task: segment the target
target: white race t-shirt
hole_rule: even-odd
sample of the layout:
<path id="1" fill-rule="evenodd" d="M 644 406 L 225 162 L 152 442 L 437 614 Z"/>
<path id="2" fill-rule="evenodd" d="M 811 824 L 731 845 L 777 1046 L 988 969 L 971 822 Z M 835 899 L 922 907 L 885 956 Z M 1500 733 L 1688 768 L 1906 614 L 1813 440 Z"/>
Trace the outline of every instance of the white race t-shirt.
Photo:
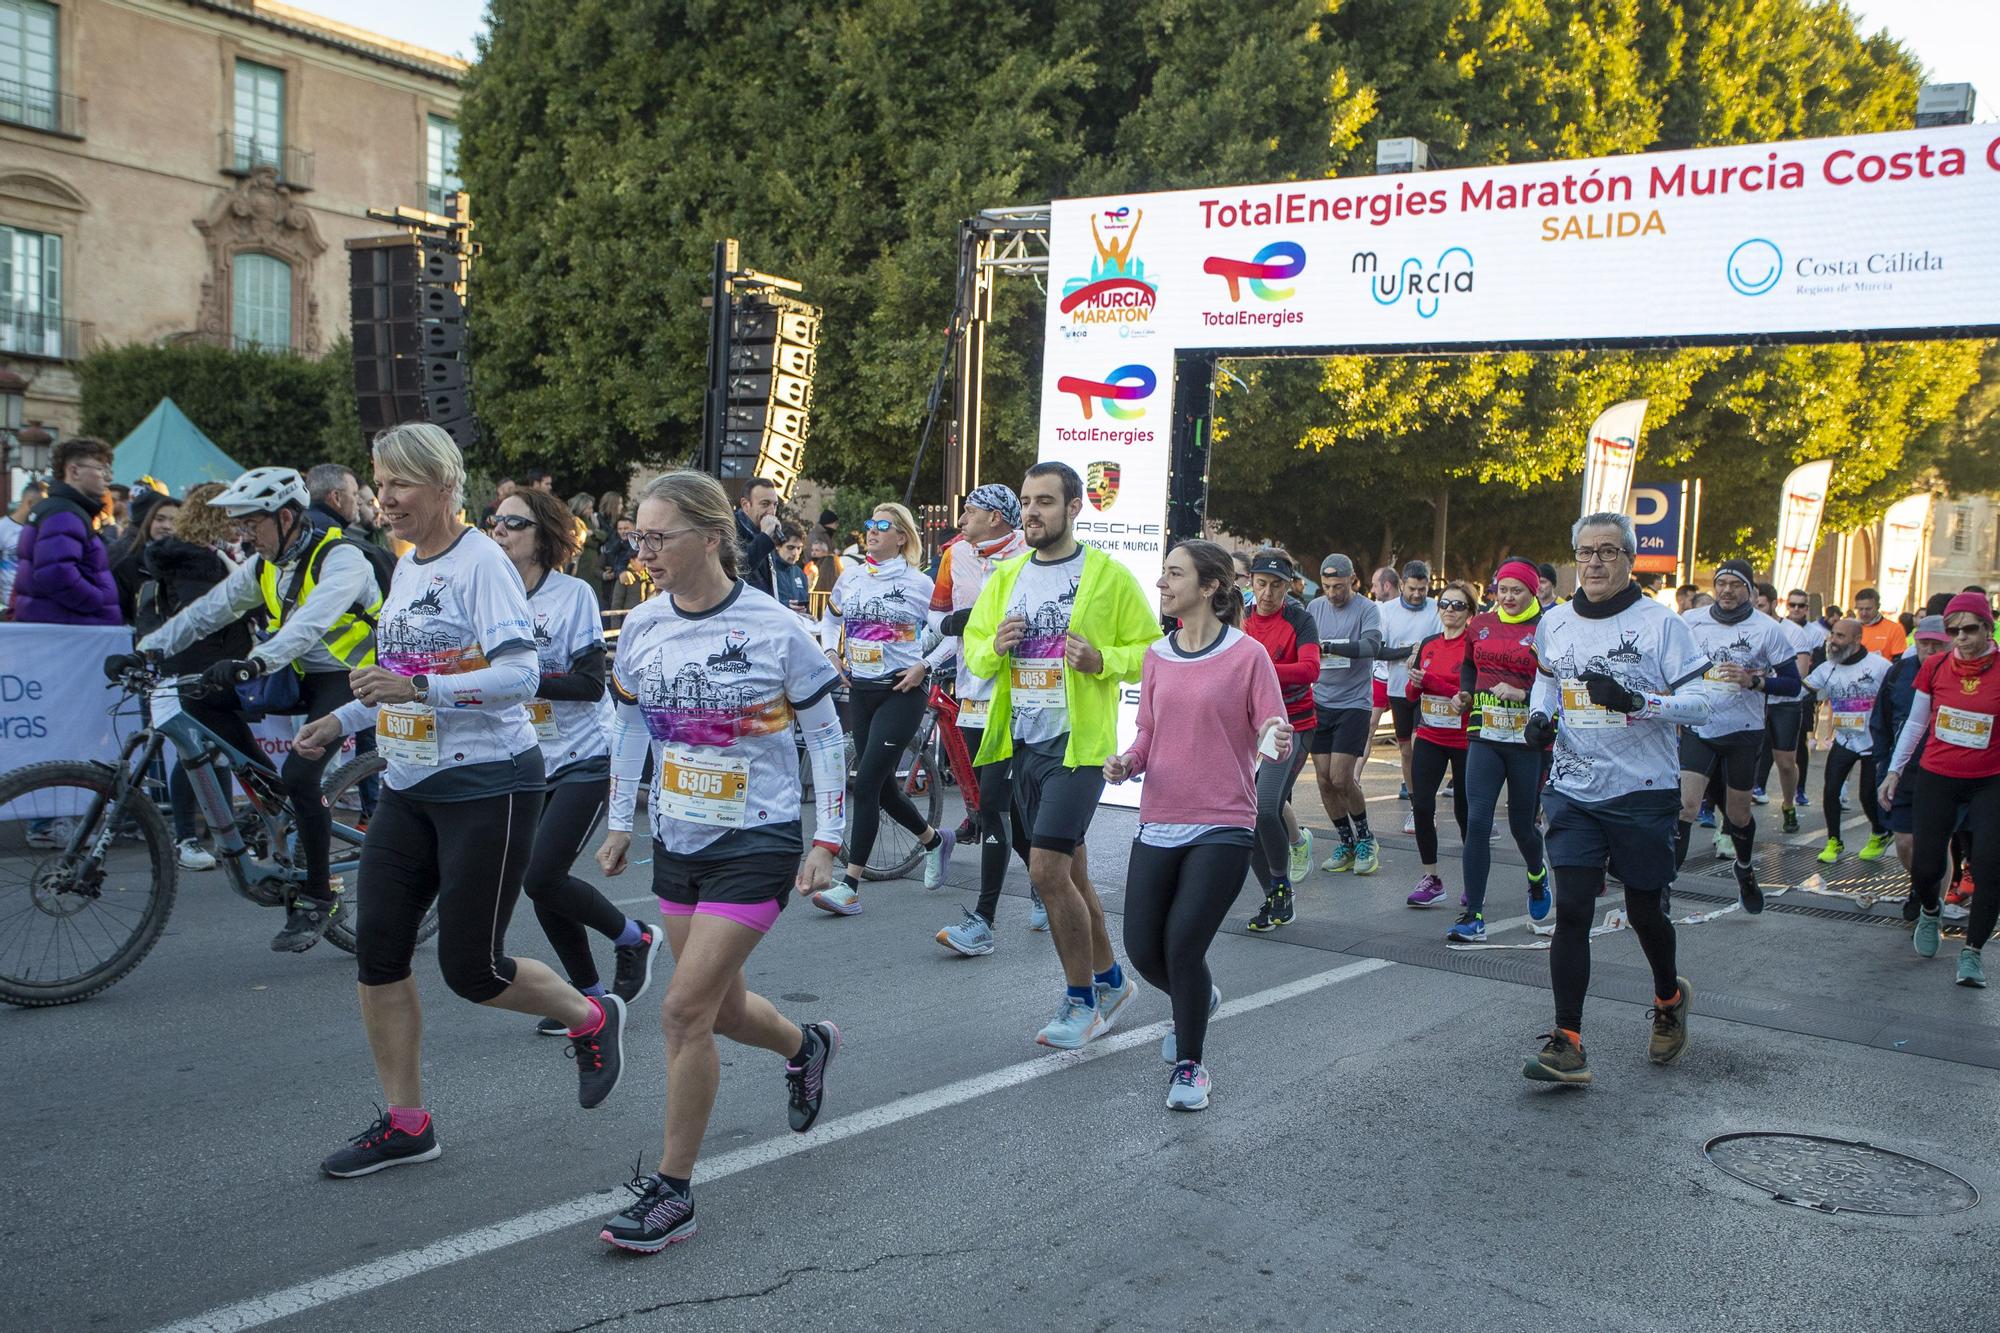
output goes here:
<path id="1" fill-rule="evenodd" d="M 1872 749 L 1870 726 L 1873 708 L 1883 683 L 1894 665 L 1878 654 L 1864 651 L 1856 662 L 1838 665 L 1829 659 L 1814 669 L 1807 678 L 1807 686 L 1817 692 L 1830 709 L 1834 743 L 1857 754 L 1868 755 Z"/>
<path id="2" fill-rule="evenodd" d="M 1427 598 L 1420 607 L 1412 608 L 1399 596 L 1379 605 L 1380 623 L 1385 647 L 1415 647 L 1432 635 L 1442 633 L 1442 624 L 1434 599 Z M 1402 699 L 1406 696 L 1410 657 L 1383 663 L 1386 686 L 1391 700 Z"/>
<path id="3" fill-rule="evenodd" d="M 1012 590 L 1012 598 L 1005 615 L 1026 617 L 1027 633 L 1013 650 L 1004 669 L 1010 671 L 1010 709 L 1013 740 L 1022 744 L 1037 744 L 1053 740 L 1069 731 L 1064 678 L 1065 658 L 1070 618 L 1085 561 L 1082 546 L 1069 559 L 1045 564 L 1031 556 L 1022 567 Z"/>
<path id="4" fill-rule="evenodd" d="M 911 568 L 900 557 L 880 565 L 850 564 L 835 583 L 830 606 L 844 621 L 844 654 L 850 676 L 857 681 L 888 680 L 922 661 L 921 638 L 928 617 L 934 582 L 920 570 Z"/>
<path id="5" fill-rule="evenodd" d="M 621 631 L 612 680 L 619 701 L 639 706 L 652 740 L 656 777 L 647 802 L 653 834 L 670 854 L 716 860 L 747 854 L 801 850 L 799 753 L 794 738 L 794 714 L 833 691 L 839 678 L 800 618 L 767 595 L 739 582 L 734 592 L 709 611 L 691 615 L 677 610 L 669 593 L 655 596 L 631 610 Z"/>
<path id="6" fill-rule="evenodd" d="M 442 553 L 425 561 L 411 552 L 400 559 L 376 629 L 377 664 L 403 676 L 447 676 L 485 669 L 492 657 L 508 649 L 533 646 L 533 626 L 525 588 L 511 562 L 490 538 L 469 528 Z M 524 706 L 484 707 L 463 698 L 442 709 L 417 703 L 386 705 L 376 711 L 377 743 L 387 761 L 386 783 L 394 790 L 409 790 L 432 776 L 457 777 L 452 771 L 475 765 L 503 763 L 537 745 Z"/>
<path id="7" fill-rule="evenodd" d="M 1779 621 L 1780 628 L 1785 634 L 1795 653 L 1810 656 L 1826 642 L 1828 635 L 1827 629 L 1811 619 L 1802 625 L 1785 618 Z"/>
<path id="8" fill-rule="evenodd" d="M 1676 725 L 1658 718 L 1632 718 L 1593 705 L 1578 678 L 1587 669 L 1607 672 L 1634 691 L 1668 694 L 1701 677 L 1710 663 L 1681 619 L 1666 607 L 1641 595 L 1614 616 L 1594 620 L 1578 613 L 1575 602 L 1552 605 L 1539 620 L 1534 647 L 1543 671 L 1553 677 L 1561 692 L 1560 724 L 1554 748 L 1551 784 L 1562 794 L 1586 803 L 1600 803 L 1635 791 L 1678 791 L 1680 762 Z"/>
<path id="9" fill-rule="evenodd" d="M 530 597 L 534 639 L 543 681 L 568 674 L 573 666 L 589 652 L 604 648 L 601 617 L 595 594 L 583 581 L 558 571 L 548 571 Z M 542 752 L 546 774 L 554 781 L 564 771 L 609 754 L 609 744 L 600 713 L 601 701 L 535 699 L 525 705 Z M 590 767 L 595 776 L 604 776 L 602 764 Z"/>
<path id="10" fill-rule="evenodd" d="M 1766 697 L 1761 689 L 1750 689 L 1715 678 L 1715 669 L 1726 662 L 1759 673 L 1796 658 L 1793 642 L 1772 617 L 1752 610 L 1744 620 L 1732 625 L 1715 620 L 1712 606 L 1692 608 L 1681 617 L 1711 664 L 1703 686 L 1711 700 L 1711 717 L 1693 731 L 1705 741 L 1747 732 L 1761 732 L 1764 726 Z"/>

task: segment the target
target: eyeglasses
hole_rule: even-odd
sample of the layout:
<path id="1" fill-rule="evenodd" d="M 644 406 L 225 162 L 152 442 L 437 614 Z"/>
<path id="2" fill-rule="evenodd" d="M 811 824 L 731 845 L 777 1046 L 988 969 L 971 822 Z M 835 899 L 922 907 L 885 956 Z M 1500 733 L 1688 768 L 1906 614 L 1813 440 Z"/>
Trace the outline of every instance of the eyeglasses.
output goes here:
<path id="1" fill-rule="evenodd" d="M 1969 623 L 1963 623 L 1953 626 L 1947 626 L 1947 632 L 1954 636 L 1971 634 L 1976 635 L 1988 632 L 1988 628 L 1984 622 L 1976 620 Z"/>
<path id="2" fill-rule="evenodd" d="M 889 532 L 896 526 L 892 520 L 876 519 L 865 520 L 863 526 L 864 530 L 875 532 Z"/>
<path id="3" fill-rule="evenodd" d="M 631 539 L 641 552 L 656 552 L 662 549 L 669 540 L 699 530 L 692 527 L 685 527 L 680 529 L 663 531 L 640 530 L 632 532 Z"/>
<path id="4" fill-rule="evenodd" d="M 1472 608 L 1470 603 L 1462 599 L 1453 598 L 1449 599 L 1439 599 L 1436 604 L 1439 611 L 1468 611 Z"/>
<path id="5" fill-rule="evenodd" d="M 107 462 L 86 459 L 73 461 L 70 466 L 80 469 L 88 468 L 108 477 L 112 475 L 114 470 L 113 464 Z"/>
<path id="6" fill-rule="evenodd" d="M 527 530 L 535 526 L 535 520 L 531 518 L 517 515 L 496 515 L 492 521 L 494 527 L 504 527 L 511 531 L 522 531 Z"/>
<path id="7" fill-rule="evenodd" d="M 1809 604 L 1804 601 L 1791 601 L 1787 603 L 1787 609 L 1808 609 Z"/>
<path id="8" fill-rule="evenodd" d="M 1583 565 L 1600 562 L 1608 564 L 1628 557 L 1628 553 L 1620 546 L 1604 546 L 1593 548 L 1576 548 L 1573 553 L 1578 564 Z"/>

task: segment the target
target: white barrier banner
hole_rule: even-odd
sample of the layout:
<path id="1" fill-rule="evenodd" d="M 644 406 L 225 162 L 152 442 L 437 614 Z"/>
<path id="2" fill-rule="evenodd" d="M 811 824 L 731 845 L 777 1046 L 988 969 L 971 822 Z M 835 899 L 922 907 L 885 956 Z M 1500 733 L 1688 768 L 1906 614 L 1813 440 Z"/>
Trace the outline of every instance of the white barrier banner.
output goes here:
<path id="1" fill-rule="evenodd" d="M 1644 398 L 1617 403 L 1598 415 L 1587 436 L 1580 516 L 1602 513 L 1627 513 L 1638 440 L 1648 403 Z"/>
<path id="2" fill-rule="evenodd" d="M 1800 465 L 1789 474 L 1782 486 L 1772 581 L 1781 599 L 1791 591 L 1806 589 L 1815 552 L 1833 465 L 1832 460 L 1817 460 Z"/>
<path id="3" fill-rule="evenodd" d="M 1881 602 L 1881 613 L 1892 619 L 1907 610 L 1916 563 L 1922 558 L 1923 536 L 1932 502 L 1932 496 L 1927 492 L 1908 497 L 1891 506 L 1885 515 L 1877 584 Z"/>
<path id="4" fill-rule="evenodd" d="M 121 626 L 77 626 L 0 623 L 0 772 L 54 760 L 115 760 L 125 735 L 139 723 L 137 700 L 127 700 L 121 714 L 112 716 L 121 695 L 102 675 L 101 662 L 107 656 L 132 650 L 131 630 Z M 35 815 L 73 814 L 78 811 L 36 809 Z M 0 808 L 0 820 L 22 817 L 6 808 Z"/>

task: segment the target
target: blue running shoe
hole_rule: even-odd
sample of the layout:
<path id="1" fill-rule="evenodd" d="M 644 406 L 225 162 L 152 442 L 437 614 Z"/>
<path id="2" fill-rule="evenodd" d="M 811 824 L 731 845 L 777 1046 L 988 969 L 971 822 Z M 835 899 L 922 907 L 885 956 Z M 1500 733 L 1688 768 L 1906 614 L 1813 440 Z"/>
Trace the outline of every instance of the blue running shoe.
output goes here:
<path id="1" fill-rule="evenodd" d="M 961 923 L 939 931 L 935 938 L 942 945 L 963 956 L 969 957 L 989 955 L 995 950 L 996 940 L 990 925 L 975 912 L 967 910 Z"/>
<path id="2" fill-rule="evenodd" d="M 1031 889 L 1031 907 L 1028 925 L 1031 931 L 1045 933 L 1049 931 L 1049 922 L 1046 909 L 1038 895 Z"/>
<path id="3" fill-rule="evenodd" d="M 1116 989 L 1100 982 L 1093 983 L 1096 1006 L 1100 1024 L 1099 1033 L 1109 1031 L 1113 1025 L 1118 1013 L 1135 994 L 1138 987 L 1128 971 L 1122 974 L 1122 985 Z"/>
<path id="4" fill-rule="evenodd" d="M 1708 802 L 1704 801 L 1700 807 L 1696 823 L 1703 828 L 1713 829 L 1718 826 L 1713 808 Z"/>
<path id="5" fill-rule="evenodd" d="M 1205 1109 L 1209 1104 L 1210 1079 L 1205 1067 L 1193 1061 L 1178 1062 L 1171 1077 L 1167 1103 L 1169 1110 L 1193 1112 Z"/>
<path id="6" fill-rule="evenodd" d="M 1549 873 L 1546 866 L 1539 878 L 1531 877 L 1528 882 L 1528 912 L 1531 920 L 1538 923 L 1547 920 L 1552 908 L 1552 896 L 1549 886 Z"/>
<path id="7" fill-rule="evenodd" d="M 1462 914 L 1447 931 L 1446 938 L 1448 942 L 1459 943 L 1483 943 L 1486 939 L 1486 929 L 1483 916 L 1468 910 Z"/>
<path id="8" fill-rule="evenodd" d="M 1036 1041 L 1040 1044 L 1059 1049 L 1077 1049 L 1102 1032 L 1103 1026 L 1097 1010 L 1092 1006 L 1081 1002 L 1066 993 L 1061 1002 L 1054 1019 L 1037 1034 Z"/>

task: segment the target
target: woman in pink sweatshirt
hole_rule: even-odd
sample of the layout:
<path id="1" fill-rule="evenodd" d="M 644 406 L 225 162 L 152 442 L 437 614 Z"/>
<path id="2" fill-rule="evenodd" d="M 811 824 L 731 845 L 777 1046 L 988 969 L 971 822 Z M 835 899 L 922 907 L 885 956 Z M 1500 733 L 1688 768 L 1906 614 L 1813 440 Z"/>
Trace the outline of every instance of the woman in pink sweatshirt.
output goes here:
<path id="1" fill-rule="evenodd" d="M 1167 554 L 1158 584 L 1163 614 L 1180 620 L 1180 628 L 1152 645 L 1142 665 L 1137 738 L 1130 749 L 1105 761 L 1105 778 L 1113 784 L 1144 774 L 1139 831 L 1128 866 L 1123 939 L 1130 962 L 1148 983 L 1171 997 L 1175 1029 L 1163 1040 L 1163 1055 L 1174 1068 L 1166 1100 L 1170 1109 L 1194 1111 L 1207 1107 L 1211 1078 L 1201 1061 L 1207 1020 L 1221 999 L 1207 968 L 1206 952 L 1243 883 L 1250 860 L 1256 814 L 1255 772 L 1260 758 L 1284 763 L 1293 740 L 1274 666 L 1264 648 L 1237 628 L 1243 611 L 1229 554 L 1213 542 L 1183 541 Z"/>

